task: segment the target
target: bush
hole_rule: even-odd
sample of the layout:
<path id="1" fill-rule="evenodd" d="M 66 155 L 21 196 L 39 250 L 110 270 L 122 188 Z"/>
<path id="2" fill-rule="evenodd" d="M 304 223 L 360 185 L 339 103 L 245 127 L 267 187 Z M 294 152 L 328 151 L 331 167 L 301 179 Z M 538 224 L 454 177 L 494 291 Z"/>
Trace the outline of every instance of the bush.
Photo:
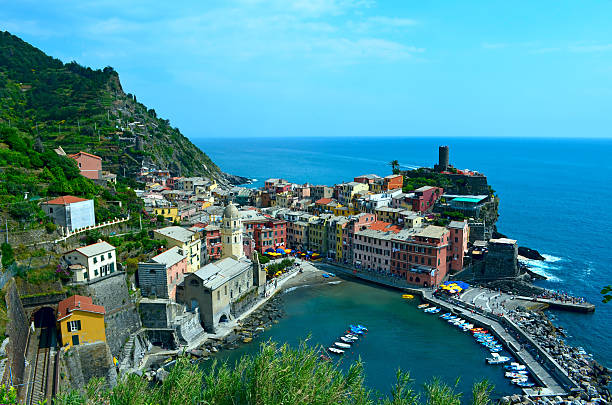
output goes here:
<path id="1" fill-rule="evenodd" d="M 3 243 L 0 247 L 2 254 L 2 264 L 5 268 L 11 265 L 15 262 L 14 253 L 11 245 L 7 243 Z"/>
<path id="2" fill-rule="evenodd" d="M 56 231 L 58 226 L 51 222 L 47 222 L 46 224 L 45 222 L 45 230 L 50 234 Z"/>

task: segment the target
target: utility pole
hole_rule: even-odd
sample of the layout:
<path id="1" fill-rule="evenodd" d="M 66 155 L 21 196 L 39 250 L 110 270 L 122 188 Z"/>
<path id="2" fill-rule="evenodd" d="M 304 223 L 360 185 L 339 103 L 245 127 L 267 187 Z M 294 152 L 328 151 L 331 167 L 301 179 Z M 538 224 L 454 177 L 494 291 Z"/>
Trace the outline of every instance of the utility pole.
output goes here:
<path id="1" fill-rule="evenodd" d="M 5 222 L 6 239 L 6 241 L 7 245 L 9 242 L 8 225 L 8 219 L 6 219 Z"/>
<path id="2" fill-rule="evenodd" d="M 142 227 L 141 214 L 139 214 L 139 225 L 141 231 L 142 229 Z"/>
<path id="3" fill-rule="evenodd" d="M 77 120 L 78 129 L 79 135 L 80 133 L 80 122 L 81 121 Z"/>

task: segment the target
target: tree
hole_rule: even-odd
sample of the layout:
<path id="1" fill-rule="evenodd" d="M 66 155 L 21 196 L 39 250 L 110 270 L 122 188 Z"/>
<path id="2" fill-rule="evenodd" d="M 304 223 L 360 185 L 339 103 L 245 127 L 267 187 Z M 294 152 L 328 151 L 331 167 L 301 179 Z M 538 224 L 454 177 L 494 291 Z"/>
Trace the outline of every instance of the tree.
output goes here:
<path id="1" fill-rule="evenodd" d="M 399 164 L 398 160 L 393 160 L 388 164 L 390 165 L 392 169 L 392 173 L 394 174 L 398 174 L 399 172 Z"/>
<path id="2" fill-rule="evenodd" d="M 612 301 L 612 285 L 607 285 L 609 286 L 605 286 L 602 290 L 601 293 L 603 296 L 602 302 L 605 303 Z"/>
<path id="3" fill-rule="evenodd" d="M 14 253 L 11 245 L 7 243 L 3 243 L 0 247 L 0 249 L 2 253 L 2 264 L 5 268 L 9 266 L 15 262 L 14 255 Z"/>

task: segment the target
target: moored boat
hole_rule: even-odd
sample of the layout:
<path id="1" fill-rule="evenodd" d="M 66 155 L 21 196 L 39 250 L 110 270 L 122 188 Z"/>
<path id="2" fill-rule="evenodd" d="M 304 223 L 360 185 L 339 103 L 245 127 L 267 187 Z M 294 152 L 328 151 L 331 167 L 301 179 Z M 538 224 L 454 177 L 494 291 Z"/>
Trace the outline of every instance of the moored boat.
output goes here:
<path id="1" fill-rule="evenodd" d="M 329 347 L 328 350 L 330 352 L 336 354 L 343 354 L 344 352 L 344 350 L 333 347 Z"/>
<path id="2" fill-rule="evenodd" d="M 423 303 L 425 304 L 421 304 L 417 306 L 417 308 L 422 309 L 427 307 L 430 305 L 427 303 Z"/>
<path id="3" fill-rule="evenodd" d="M 343 349 L 347 349 L 351 347 L 349 344 L 345 343 L 338 342 L 334 342 L 334 346 L 335 345 Z"/>
<path id="4" fill-rule="evenodd" d="M 355 341 L 353 339 L 343 336 L 341 336 L 340 339 L 341 340 L 345 343 L 351 344 Z"/>

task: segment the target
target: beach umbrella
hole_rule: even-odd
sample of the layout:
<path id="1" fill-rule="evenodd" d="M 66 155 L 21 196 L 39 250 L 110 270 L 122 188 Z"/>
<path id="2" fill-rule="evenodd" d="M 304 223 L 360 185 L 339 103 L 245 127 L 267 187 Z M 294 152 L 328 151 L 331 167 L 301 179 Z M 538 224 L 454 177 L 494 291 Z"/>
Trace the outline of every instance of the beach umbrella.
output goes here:
<path id="1" fill-rule="evenodd" d="M 284 254 L 285 253 L 285 249 L 281 248 L 277 248 L 276 251 L 276 253 L 280 254 Z"/>
<path id="2" fill-rule="evenodd" d="M 270 252 L 274 252 L 275 251 L 274 248 L 268 248 L 267 250 L 266 248 L 266 253 Z"/>

